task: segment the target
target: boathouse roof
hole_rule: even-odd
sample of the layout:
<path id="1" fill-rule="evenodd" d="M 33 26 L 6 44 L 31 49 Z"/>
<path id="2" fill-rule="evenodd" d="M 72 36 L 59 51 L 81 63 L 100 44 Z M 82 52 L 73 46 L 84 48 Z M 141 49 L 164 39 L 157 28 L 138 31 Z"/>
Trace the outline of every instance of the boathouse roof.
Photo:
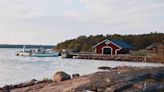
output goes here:
<path id="1" fill-rule="evenodd" d="M 134 48 L 132 46 L 125 42 L 120 40 L 109 40 L 111 41 L 119 46 L 123 48 Z"/>

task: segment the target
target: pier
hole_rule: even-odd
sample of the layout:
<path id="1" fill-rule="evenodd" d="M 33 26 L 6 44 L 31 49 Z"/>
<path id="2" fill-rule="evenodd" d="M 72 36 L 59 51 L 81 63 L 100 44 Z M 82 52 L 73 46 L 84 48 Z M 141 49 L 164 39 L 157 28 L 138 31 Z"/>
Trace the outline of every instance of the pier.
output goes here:
<path id="1" fill-rule="evenodd" d="M 63 58 L 67 58 L 78 59 L 83 59 L 98 60 L 102 60 L 109 61 L 107 60 L 120 61 L 124 61 L 139 62 L 143 62 L 158 63 L 163 63 L 161 62 L 163 61 L 159 62 L 159 60 L 149 57 L 143 56 L 134 56 L 127 54 L 129 55 L 112 55 L 98 54 L 90 54 L 76 53 L 70 53 L 68 54 L 62 55 Z"/>

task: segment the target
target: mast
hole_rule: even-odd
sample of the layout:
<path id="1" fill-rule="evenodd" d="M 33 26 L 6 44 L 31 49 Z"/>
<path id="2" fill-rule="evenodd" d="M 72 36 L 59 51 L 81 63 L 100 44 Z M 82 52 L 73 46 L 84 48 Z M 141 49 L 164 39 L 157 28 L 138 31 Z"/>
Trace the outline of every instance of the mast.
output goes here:
<path id="1" fill-rule="evenodd" d="M 23 52 L 25 52 L 25 44 L 23 47 Z"/>

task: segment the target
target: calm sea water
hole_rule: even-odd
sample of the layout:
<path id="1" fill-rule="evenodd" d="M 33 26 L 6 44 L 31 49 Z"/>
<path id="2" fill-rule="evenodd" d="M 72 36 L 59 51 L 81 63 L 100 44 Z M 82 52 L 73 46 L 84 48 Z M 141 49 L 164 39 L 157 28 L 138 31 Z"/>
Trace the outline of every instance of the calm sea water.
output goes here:
<path id="1" fill-rule="evenodd" d="M 28 81 L 32 79 L 35 79 L 40 80 L 44 78 L 52 78 L 53 74 L 57 71 L 64 71 L 70 74 L 78 73 L 81 75 L 92 73 L 98 71 L 97 67 L 102 66 L 109 66 L 113 67 L 118 66 L 152 66 L 156 67 L 159 66 L 163 66 L 162 64 L 144 63 L 136 63 L 112 61 L 108 62 L 99 60 L 90 60 L 72 59 L 63 59 L 60 57 L 49 57 L 45 58 L 41 57 L 23 57 L 15 56 L 15 52 L 19 49 L 10 49 L 6 48 L 8 49 L 0 49 L 0 86 L 3 86 L 9 84 L 15 84 Z"/>

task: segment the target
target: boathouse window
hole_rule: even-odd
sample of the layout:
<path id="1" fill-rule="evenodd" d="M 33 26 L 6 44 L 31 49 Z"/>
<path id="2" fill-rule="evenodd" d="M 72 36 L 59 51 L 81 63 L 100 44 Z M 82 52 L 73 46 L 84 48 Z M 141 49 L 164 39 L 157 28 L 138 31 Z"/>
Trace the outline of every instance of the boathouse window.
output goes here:
<path id="1" fill-rule="evenodd" d="M 110 54 L 111 56 L 111 48 L 103 48 L 103 54 Z"/>

